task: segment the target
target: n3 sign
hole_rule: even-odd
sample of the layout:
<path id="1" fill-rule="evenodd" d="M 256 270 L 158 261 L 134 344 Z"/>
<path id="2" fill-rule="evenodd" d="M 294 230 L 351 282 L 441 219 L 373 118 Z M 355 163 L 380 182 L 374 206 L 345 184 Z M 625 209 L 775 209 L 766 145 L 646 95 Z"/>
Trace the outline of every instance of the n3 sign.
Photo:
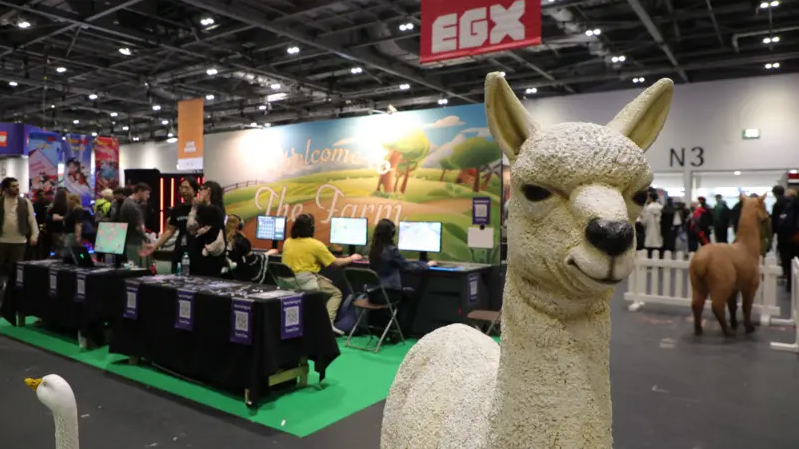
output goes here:
<path id="1" fill-rule="evenodd" d="M 541 44 L 541 0 L 422 0 L 421 17 L 422 24 L 420 62 L 426 63 L 537 45 Z"/>

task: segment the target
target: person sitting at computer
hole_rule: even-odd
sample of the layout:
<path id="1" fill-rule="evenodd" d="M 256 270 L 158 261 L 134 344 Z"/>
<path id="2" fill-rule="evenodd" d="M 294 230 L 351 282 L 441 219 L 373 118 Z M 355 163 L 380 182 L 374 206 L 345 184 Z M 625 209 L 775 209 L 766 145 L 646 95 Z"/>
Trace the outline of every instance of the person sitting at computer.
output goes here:
<path id="1" fill-rule="evenodd" d="M 320 290 L 329 297 L 326 304 L 332 329 L 338 336 L 345 333 L 333 326 L 342 298 L 342 292 L 334 286 L 331 280 L 319 274 L 321 268 L 330 266 L 341 267 L 362 259 L 362 255 L 356 254 L 346 257 L 336 258 L 322 242 L 314 238 L 315 227 L 314 218 L 311 214 L 302 214 L 296 218 L 291 230 L 291 237 L 284 242 L 282 257 L 282 262 L 294 272 L 301 290 Z"/>
<path id="2" fill-rule="evenodd" d="M 377 273 L 382 287 L 388 291 L 398 292 L 403 296 L 398 311 L 398 321 L 404 335 L 410 335 L 411 327 L 418 305 L 418 295 L 415 295 L 413 290 L 402 286 L 401 273 L 407 273 L 424 271 L 438 264 L 434 261 L 410 261 L 403 257 L 394 241 L 398 230 L 395 223 L 388 219 L 381 219 L 376 226 L 373 235 L 369 256 L 370 268 Z M 376 299 L 369 297 L 370 301 Z"/>
<path id="3" fill-rule="evenodd" d="M 262 283 L 266 278 L 268 256 L 279 253 L 277 249 L 272 249 L 264 253 L 255 254 L 252 250 L 252 246 L 249 240 L 243 233 L 244 222 L 238 215 L 232 214 L 228 216 L 226 226 L 226 232 L 228 244 L 227 255 L 229 271 L 233 278 L 239 280 L 256 283 Z"/>

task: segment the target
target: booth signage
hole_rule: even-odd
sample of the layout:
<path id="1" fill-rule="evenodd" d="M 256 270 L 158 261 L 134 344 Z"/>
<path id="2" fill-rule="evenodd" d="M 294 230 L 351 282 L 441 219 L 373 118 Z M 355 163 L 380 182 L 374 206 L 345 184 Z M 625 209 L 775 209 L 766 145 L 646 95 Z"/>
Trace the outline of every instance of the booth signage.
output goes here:
<path id="1" fill-rule="evenodd" d="M 426 63 L 532 46 L 541 44 L 541 0 L 422 0 L 421 11 L 421 40 L 420 63 Z"/>
<path id="2" fill-rule="evenodd" d="M 489 225 L 490 223 L 491 197 L 474 197 L 472 201 L 472 225 Z"/>
<path id="3" fill-rule="evenodd" d="M 18 288 L 22 288 L 24 284 L 24 265 L 20 264 L 18 264 L 16 268 L 16 285 Z"/>
<path id="4" fill-rule="evenodd" d="M 193 330 L 193 319 L 195 292 L 190 290 L 179 289 L 177 293 L 177 314 L 175 328 L 183 330 Z"/>
<path id="5" fill-rule="evenodd" d="M 671 147 L 669 157 L 669 167 L 685 167 L 686 162 L 693 167 L 699 167 L 703 166 L 705 161 L 704 154 L 704 148 L 697 146 L 686 150 L 686 148 L 680 148 L 678 151 Z"/>
<path id="6" fill-rule="evenodd" d="M 302 295 L 298 295 L 281 298 L 281 338 L 284 340 L 303 336 L 302 309 Z"/>
<path id="7" fill-rule="evenodd" d="M 58 272 L 57 268 L 52 267 L 48 270 L 49 272 L 49 290 L 51 295 L 57 295 Z"/>
<path id="8" fill-rule="evenodd" d="M 138 307 L 138 300 L 139 288 L 140 284 L 137 282 L 130 282 L 126 284 L 126 302 L 125 311 L 123 315 L 126 318 L 135 320 L 137 319 Z"/>
<path id="9" fill-rule="evenodd" d="M 231 302 L 231 332 L 230 341 L 236 343 L 249 345 L 252 341 L 252 310 L 253 300 L 234 298 Z"/>
<path id="10" fill-rule="evenodd" d="M 75 275 L 77 280 L 76 285 L 75 302 L 84 302 L 86 297 L 86 283 L 87 273 L 83 272 L 79 272 Z"/>

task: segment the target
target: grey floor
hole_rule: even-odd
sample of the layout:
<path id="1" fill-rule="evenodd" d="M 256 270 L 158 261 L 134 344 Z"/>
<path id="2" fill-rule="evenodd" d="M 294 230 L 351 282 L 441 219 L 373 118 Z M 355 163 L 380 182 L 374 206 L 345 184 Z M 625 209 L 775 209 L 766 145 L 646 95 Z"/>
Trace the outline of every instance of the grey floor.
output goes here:
<path id="1" fill-rule="evenodd" d="M 772 352 L 768 347 L 769 340 L 790 341 L 793 329 L 759 329 L 753 337 L 740 334 L 734 339 L 724 339 L 708 311 L 705 336 L 694 338 L 687 310 L 647 307 L 642 312 L 630 313 L 621 299 L 625 286 L 620 287 L 614 300 L 611 371 L 613 393 L 615 449 L 799 449 L 799 359 L 792 354 Z M 375 405 L 306 438 L 300 439 L 245 422 L 131 383 L 0 336 L 0 447 L 12 449 L 45 449 L 54 448 L 52 419 L 22 382 L 22 378 L 57 372 L 69 380 L 78 398 L 83 449 L 105 448 L 128 449 L 151 448 L 240 449 L 246 447 L 306 449 L 366 449 L 378 447 L 382 404 Z"/>

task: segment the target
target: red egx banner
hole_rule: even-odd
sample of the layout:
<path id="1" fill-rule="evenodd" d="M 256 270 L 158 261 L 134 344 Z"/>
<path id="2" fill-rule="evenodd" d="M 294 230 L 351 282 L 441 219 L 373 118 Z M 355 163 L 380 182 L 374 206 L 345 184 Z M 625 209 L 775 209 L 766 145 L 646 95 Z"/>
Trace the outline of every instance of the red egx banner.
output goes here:
<path id="1" fill-rule="evenodd" d="M 420 63 L 427 63 L 537 45 L 541 45 L 541 0 L 422 0 L 421 11 L 421 40 Z"/>

